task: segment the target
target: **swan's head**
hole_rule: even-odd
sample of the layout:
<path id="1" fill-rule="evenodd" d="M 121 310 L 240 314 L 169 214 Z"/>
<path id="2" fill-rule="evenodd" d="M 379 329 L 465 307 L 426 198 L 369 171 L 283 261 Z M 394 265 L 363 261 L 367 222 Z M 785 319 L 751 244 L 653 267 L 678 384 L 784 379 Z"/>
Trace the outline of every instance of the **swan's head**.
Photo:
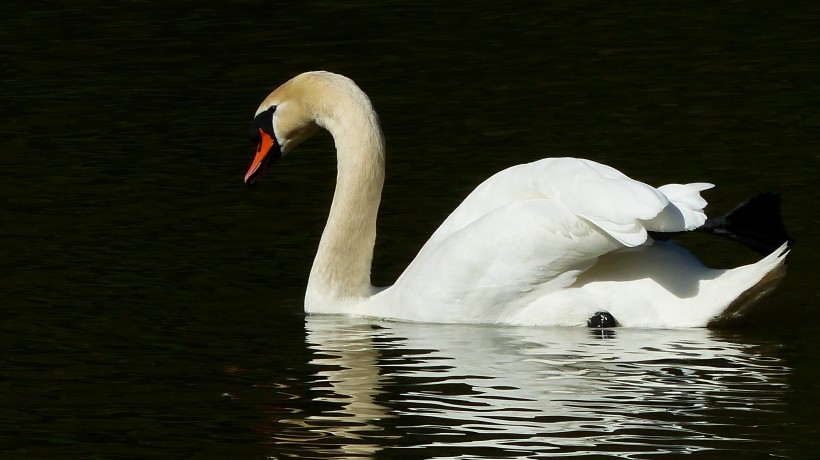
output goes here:
<path id="1" fill-rule="evenodd" d="M 312 111 L 306 108 L 312 100 L 309 89 L 310 83 L 303 74 L 290 80 L 272 92 L 262 103 L 257 110 L 250 129 L 250 135 L 252 142 L 256 144 L 256 152 L 251 165 L 245 176 L 245 183 L 253 184 L 258 181 L 268 164 L 277 160 L 292 150 L 300 143 L 314 134 L 319 129 Z"/>

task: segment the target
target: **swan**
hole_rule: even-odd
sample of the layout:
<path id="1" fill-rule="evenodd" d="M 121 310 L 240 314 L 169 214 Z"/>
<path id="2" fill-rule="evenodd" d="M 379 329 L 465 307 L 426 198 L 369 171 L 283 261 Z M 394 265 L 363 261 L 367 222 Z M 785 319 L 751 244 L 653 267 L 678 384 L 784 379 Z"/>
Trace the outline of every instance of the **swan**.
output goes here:
<path id="1" fill-rule="evenodd" d="M 244 179 L 247 184 L 255 184 L 269 163 L 280 158 L 322 128 L 331 133 L 337 152 L 337 179 L 332 203 L 309 276 L 303 305 L 307 314 L 341 314 L 397 320 L 448 323 L 488 323 L 541 326 L 704 327 L 718 320 L 743 314 L 748 304 L 770 289 L 783 274 L 790 244 L 782 228 L 776 204 L 768 194 L 746 203 L 722 219 L 708 220 L 703 212 L 706 202 L 699 193 L 714 186 L 708 183 L 670 184 L 656 188 L 630 178 L 610 166 L 579 158 L 547 158 L 502 170 L 479 185 L 443 222 L 392 286 L 377 289 L 370 280 L 377 216 L 385 174 L 385 143 L 376 112 L 366 94 L 348 77 L 324 71 L 300 73 L 273 91 L 258 107 L 251 126 L 252 140 L 258 147 Z M 729 236 L 769 254 L 755 263 L 730 269 L 710 269 L 668 237 L 677 233 L 697 230 Z M 763 222 L 763 231 L 741 227 Z"/>

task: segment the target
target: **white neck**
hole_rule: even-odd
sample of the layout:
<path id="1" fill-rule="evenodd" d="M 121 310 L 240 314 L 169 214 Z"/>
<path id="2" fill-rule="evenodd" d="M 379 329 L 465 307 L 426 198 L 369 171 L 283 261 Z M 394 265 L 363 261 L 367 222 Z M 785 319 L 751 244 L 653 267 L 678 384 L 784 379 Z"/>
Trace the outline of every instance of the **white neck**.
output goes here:
<path id="1" fill-rule="evenodd" d="M 362 301 L 373 294 L 373 288 L 370 282 L 370 272 L 376 235 L 376 220 L 384 179 L 384 141 L 377 117 L 366 95 L 348 79 L 340 85 L 324 86 L 321 102 L 313 107 L 315 122 L 330 132 L 334 139 L 337 151 L 337 182 L 328 218 L 311 271 L 306 292 L 305 306 L 306 312 L 333 311 L 334 307 Z"/>

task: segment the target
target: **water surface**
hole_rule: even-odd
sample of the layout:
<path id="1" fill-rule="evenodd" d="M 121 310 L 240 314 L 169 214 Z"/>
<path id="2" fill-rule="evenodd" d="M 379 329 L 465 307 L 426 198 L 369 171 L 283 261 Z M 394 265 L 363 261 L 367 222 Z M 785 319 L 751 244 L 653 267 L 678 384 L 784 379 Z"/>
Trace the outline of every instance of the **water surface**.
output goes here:
<path id="1" fill-rule="evenodd" d="M 0 6 L 0 301 L 0 450 L 3 458 L 535 458 L 577 456 L 742 458 L 813 457 L 820 437 L 814 408 L 818 407 L 817 258 L 820 67 L 816 8 L 755 2 L 725 3 L 474 2 L 446 5 L 435 2 L 189 2 L 116 2 L 84 1 Z M 257 188 L 248 190 L 240 183 L 253 151 L 244 136 L 256 106 L 271 89 L 299 72 L 324 68 L 351 76 L 370 95 L 384 125 L 389 159 L 372 277 L 378 285 L 391 283 L 451 209 L 480 181 L 501 168 L 547 156 L 574 155 L 606 162 L 649 184 L 706 180 L 719 185 L 707 194 L 712 215 L 723 212 L 755 193 L 771 189 L 782 193 L 784 221 L 797 242 L 784 285 L 729 331 L 618 330 L 601 336 L 578 330 L 428 325 L 303 317 L 301 298 L 331 197 L 335 170 L 332 139 L 319 135 L 272 169 Z M 756 255 L 722 241 L 688 237 L 681 242 L 714 266 L 752 262 Z"/>

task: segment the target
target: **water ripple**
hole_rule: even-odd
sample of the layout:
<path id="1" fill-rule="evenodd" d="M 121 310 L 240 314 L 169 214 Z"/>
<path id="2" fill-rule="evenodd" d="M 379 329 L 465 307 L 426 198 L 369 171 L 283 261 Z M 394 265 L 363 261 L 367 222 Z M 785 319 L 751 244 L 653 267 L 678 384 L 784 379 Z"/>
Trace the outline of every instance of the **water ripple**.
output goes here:
<path id="1" fill-rule="evenodd" d="M 273 444 L 296 443 L 289 453 L 303 459 L 306 447 L 321 458 L 415 457 L 432 458 L 536 458 L 560 456 L 612 455 L 623 458 L 641 458 L 647 455 L 734 452 L 776 453 L 778 424 L 789 368 L 771 354 L 773 344 L 748 342 L 737 336 L 706 330 L 619 330 L 602 336 L 582 329 L 542 328 L 500 328 L 483 326 L 377 323 L 345 318 L 311 317 L 307 319 L 308 345 L 316 353 L 312 363 L 317 369 L 310 385 L 321 408 L 285 422 L 288 428 L 271 435 Z"/>

